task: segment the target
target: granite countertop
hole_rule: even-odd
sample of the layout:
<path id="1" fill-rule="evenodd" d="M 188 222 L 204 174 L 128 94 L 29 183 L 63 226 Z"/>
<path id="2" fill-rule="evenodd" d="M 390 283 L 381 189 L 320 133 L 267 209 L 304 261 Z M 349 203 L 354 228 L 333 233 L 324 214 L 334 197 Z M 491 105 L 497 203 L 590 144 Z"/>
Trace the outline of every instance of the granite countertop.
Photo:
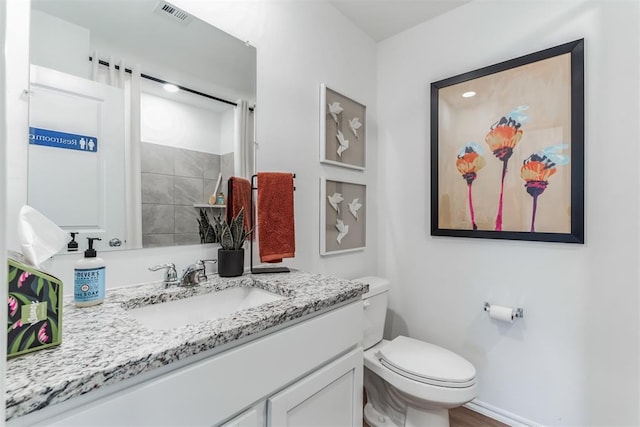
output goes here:
<path id="1" fill-rule="evenodd" d="M 108 290 L 104 303 L 96 306 L 76 308 L 71 300 L 64 303 L 62 345 L 9 359 L 7 363 L 6 392 L 6 420 L 15 418 L 151 370 L 197 354 L 267 330 L 358 297 L 367 290 L 368 285 L 343 279 L 301 272 L 282 274 L 245 275 L 234 278 L 213 278 L 196 286 L 165 289 L 163 284 L 155 283 Z M 219 319 L 204 321 L 168 330 L 154 330 L 144 327 L 126 313 L 128 309 L 203 294 L 236 286 L 254 286 L 279 294 L 286 298 L 241 311 Z"/>

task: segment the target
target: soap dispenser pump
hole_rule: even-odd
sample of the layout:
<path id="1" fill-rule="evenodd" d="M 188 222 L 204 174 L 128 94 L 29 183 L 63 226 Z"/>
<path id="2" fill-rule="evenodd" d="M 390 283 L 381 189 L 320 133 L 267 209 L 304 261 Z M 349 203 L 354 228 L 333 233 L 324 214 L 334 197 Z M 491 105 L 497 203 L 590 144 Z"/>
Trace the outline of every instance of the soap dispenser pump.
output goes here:
<path id="1" fill-rule="evenodd" d="M 85 307 L 99 304 L 103 302 L 105 295 L 105 276 L 106 266 L 104 260 L 98 257 L 96 251 L 93 247 L 93 241 L 102 239 L 96 238 L 88 237 L 88 248 L 84 253 L 84 258 L 76 262 L 74 268 L 74 301 L 76 306 L 81 307 Z"/>
<path id="2" fill-rule="evenodd" d="M 78 250 L 78 242 L 75 241 L 75 236 L 80 233 L 76 232 L 70 232 L 71 237 L 71 241 L 68 242 L 67 249 L 68 252 L 77 252 Z"/>

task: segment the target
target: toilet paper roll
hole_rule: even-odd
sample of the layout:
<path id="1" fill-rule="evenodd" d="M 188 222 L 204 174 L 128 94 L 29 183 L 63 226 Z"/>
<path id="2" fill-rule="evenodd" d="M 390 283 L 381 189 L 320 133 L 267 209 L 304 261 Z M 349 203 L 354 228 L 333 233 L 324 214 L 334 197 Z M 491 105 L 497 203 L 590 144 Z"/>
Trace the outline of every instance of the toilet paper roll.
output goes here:
<path id="1" fill-rule="evenodd" d="M 513 323 L 515 318 L 515 313 L 513 309 L 509 307 L 507 307 L 496 305 L 491 305 L 489 309 L 489 314 L 490 318 L 495 319 L 500 321 L 504 321 L 509 323 Z"/>

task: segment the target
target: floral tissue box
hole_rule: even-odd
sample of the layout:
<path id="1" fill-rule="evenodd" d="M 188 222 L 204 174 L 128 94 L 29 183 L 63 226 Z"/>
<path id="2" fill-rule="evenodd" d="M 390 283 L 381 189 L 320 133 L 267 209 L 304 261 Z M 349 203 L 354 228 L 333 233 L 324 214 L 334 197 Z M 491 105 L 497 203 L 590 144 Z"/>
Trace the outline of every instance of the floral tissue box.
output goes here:
<path id="1" fill-rule="evenodd" d="M 13 258 L 8 258 L 8 323 L 7 356 L 12 357 L 60 344 L 61 340 L 62 300 L 62 281 L 48 274 L 29 266 Z"/>

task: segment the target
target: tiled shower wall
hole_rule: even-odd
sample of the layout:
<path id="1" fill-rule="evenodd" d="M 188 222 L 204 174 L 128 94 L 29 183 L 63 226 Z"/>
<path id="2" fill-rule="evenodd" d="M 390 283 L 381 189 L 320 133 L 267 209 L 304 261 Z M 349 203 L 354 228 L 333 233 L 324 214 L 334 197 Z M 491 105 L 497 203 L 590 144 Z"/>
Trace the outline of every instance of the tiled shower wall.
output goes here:
<path id="1" fill-rule="evenodd" d="M 143 247 L 183 245 L 200 243 L 198 228 L 199 209 L 194 207 L 194 204 L 207 203 L 215 188 L 216 181 L 221 171 L 223 176 L 219 191 L 226 194 L 228 177 L 233 176 L 233 153 L 219 155 L 143 142 L 141 146 L 142 236 Z M 211 220 L 213 213 L 217 215 L 221 210 L 207 208 L 207 214 Z"/>

